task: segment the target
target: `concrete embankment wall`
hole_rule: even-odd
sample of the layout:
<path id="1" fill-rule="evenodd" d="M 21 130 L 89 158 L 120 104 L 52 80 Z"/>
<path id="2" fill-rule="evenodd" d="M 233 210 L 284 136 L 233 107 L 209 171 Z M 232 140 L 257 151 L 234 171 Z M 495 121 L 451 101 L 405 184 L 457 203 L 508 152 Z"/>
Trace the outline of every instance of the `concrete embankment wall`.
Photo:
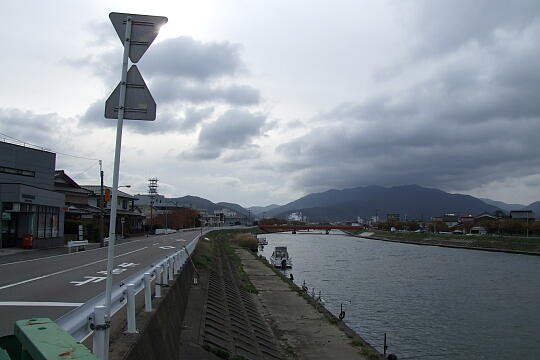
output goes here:
<path id="1" fill-rule="evenodd" d="M 193 276 L 194 272 L 193 265 L 188 261 L 184 266 L 183 271 L 178 275 L 161 300 L 157 305 L 157 309 L 150 313 L 150 318 L 145 322 L 143 330 L 139 328 L 140 334 L 127 353 L 122 358 L 128 360 L 169 359 L 174 359 L 178 358 L 180 351 L 180 336 L 190 287 L 193 281 Z"/>

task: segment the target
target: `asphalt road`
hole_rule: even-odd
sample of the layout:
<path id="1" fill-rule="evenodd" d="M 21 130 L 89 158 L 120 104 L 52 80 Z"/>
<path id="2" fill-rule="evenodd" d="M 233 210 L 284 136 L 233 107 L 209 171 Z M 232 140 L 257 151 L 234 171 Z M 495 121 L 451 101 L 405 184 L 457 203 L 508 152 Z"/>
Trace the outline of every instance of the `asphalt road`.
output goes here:
<path id="1" fill-rule="evenodd" d="M 90 299 L 105 291 L 105 286 L 107 259 L 107 248 L 98 248 L 70 254 L 56 255 L 39 258 L 0 264 L 0 336 L 12 334 L 15 320 L 37 317 L 46 317 L 56 319 Z M 131 275 L 140 271 L 180 249 L 199 235 L 201 231 L 190 231 L 142 238 L 116 245 L 113 274 L 113 284 L 117 284 Z"/>

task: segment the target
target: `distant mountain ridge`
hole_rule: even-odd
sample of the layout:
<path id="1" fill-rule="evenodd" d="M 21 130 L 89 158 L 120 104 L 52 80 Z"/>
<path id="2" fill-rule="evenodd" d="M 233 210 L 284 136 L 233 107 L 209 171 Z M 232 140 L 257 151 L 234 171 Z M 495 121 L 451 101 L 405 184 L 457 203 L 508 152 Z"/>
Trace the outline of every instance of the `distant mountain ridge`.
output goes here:
<path id="1" fill-rule="evenodd" d="M 179 206 L 191 207 L 198 210 L 206 209 L 209 213 L 213 213 L 215 210 L 219 210 L 226 208 L 236 212 L 242 215 L 248 216 L 248 210 L 237 204 L 225 202 L 214 203 L 211 201 L 204 198 L 189 195 L 181 197 L 165 198 L 160 195 L 156 198 L 156 205 L 175 204 Z M 134 196 L 140 199 L 135 203 L 149 204 L 149 195 L 145 194 L 138 194 Z"/>
<path id="2" fill-rule="evenodd" d="M 270 204 L 272 205 L 264 206 L 252 206 L 248 208 L 249 211 L 250 209 L 252 213 L 256 215 L 262 215 L 262 214 L 276 208 L 281 206 L 276 204 Z"/>
<path id="3" fill-rule="evenodd" d="M 319 193 L 313 193 L 267 212 L 267 216 L 285 217 L 292 212 L 300 211 L 311 221 L 355 221 L 357 217 L 366 218 L 377 215 L 383 219 L 389 214 L 400 214 L 401 218 L 425 220 L 448 213 L 453 213 L 457 215 L 478 214 L 485 212 L 492 213 L 500 209 L 470 195 L 448 193 L 438 189 L 428 188 L 417 185 L 407 185 L 390 187 L 374 186 L 359 187 L 341 190 L 334 189 Z"/>
<path id="4" fill-rule="evenodd" d="M 507 212 L 509 212 L 515 210 L 519 210 L 523 209 L 527 206 L 526 205 L 518 204 L 513 204 L 507 203 L 500 201 L 493 200 L 485 198 L 481 198 L 479 199 L 490 205 L 496 206 L 497 207 Z"/>

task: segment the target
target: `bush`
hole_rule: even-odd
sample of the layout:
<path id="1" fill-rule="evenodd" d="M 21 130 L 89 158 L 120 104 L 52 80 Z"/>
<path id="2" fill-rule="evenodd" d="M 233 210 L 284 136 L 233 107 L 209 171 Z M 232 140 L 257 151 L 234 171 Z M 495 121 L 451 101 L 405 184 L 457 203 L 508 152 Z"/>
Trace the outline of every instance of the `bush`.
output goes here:
<path id="1" fill-rule="evenodd" d="M 252 251 L 252 252 L 256 252 L 258 249 L 258 241 L 257 237 L 252 234 L 244 233 L 242 234 L 236 234 L 233 240 L 234 244 L 240 247 L 246 248 Z"/>

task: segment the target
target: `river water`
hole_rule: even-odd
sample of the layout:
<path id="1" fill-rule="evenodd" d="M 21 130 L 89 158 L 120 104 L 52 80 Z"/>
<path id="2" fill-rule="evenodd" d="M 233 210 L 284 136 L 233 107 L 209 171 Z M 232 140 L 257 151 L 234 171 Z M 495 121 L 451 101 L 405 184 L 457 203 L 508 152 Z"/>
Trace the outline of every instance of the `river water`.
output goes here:
<path id="1" fill-rule="evenodd" d="M 337 315 L 342 303 L 346 314 L 344 321 L 367 341 L 382 352 L 385 331 L 388 337 L 389 353 L 395 353 L 401 359 L 540 359 L 540 257 L 535 256 L 402 244 L 352 237 L 333 231 L 330 235 L 309 233 L 265 235 L 269 243 L 260 254 L 269 259 L 275 245 L 286 245 L 293 262 L 292 272 L 296 283 L 300 285 L 305 281 L 310 293 L 314 287 L 316 295 L 320 292 L 326 308 Z"/>

